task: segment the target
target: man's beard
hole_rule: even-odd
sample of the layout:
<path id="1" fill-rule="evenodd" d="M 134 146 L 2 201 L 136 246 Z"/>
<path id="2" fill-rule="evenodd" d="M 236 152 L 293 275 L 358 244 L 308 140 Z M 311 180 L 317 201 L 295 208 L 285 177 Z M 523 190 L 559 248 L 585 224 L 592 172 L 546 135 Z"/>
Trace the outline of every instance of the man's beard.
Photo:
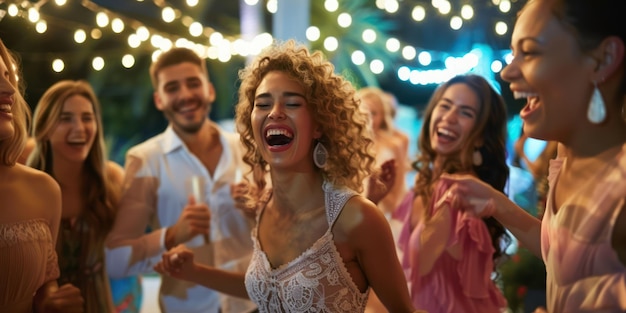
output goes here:
<path id="1" fill-rule="evenodd" d="M 199 122 L 190 124 L 186 124 L 178 123 L 175 120 L 174 123 L 177 127 L 177 128 L 186 133 L 190 134 L 194 134 L 198 132 L 202 127 L 206 119 L 203 119 Z"/>
<path id="2" fill-rule="evenodd" d="M 208 115 L 204 116 L 199 122 L 185 123 L 185 122 L 183 117 L 176 117 L 177 113 L 173 111 L 168 111 L 164 113 L 166 117 L 174 127 L 178 129 L 178 130 L 188 134 L 194 134 L 198 132 L 202 127 Z M 202 109 L 204 108 L 199 108 Z"/>

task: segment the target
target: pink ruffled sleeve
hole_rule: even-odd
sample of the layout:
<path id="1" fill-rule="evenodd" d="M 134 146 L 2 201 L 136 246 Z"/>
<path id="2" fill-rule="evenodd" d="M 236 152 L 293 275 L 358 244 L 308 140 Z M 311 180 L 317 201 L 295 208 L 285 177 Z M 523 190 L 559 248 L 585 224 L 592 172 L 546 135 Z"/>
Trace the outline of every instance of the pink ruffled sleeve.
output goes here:
<path id="1" fill-rule="evenodd" d="M 465 294 L 471 297 L 478 298 L 483 298 L 488 296 L 488 291 L 493 283 L 490 276 L 485 274 L 493 272 L 493 265 L 492 256 L 495 251 L 491 243 L 491 238 L 486 226 L 482 220 L 457 209 L 451 209 L 457 212 L 452 217 L 456 219 L 456 228 L 451 241 L 454 244 L 459 244 L 462 254 L 462 261 L 458 263 L 457 269 L 461 285 Z"/>
<path id="2" fill-rule="evenodd" d="M 397 242 L 400 249 L 405 252 L 407 251 L 406 246 L 407 246 L 411 231 L 410 227 L 410 223 L 412 207 L 414 197 L 414 193 L 411 189 L 410 191 L 408 191 L 403 199 L 397 208 L 392 214 L 392 218 L 403 222 L 403 226 L 402 228 Z"/>
<path id="3" fill-rule="evenodd" d="M 409 282 L 413 299 L 418 299 L 421 288 L 430 288 L 430 294 L 442 299 L 456 301 L 460 299 L 455 293 L 462 293 L 468 299 L 484 308 L 499 308 L 506 307 L 506 301 L 491 279 L 491 274 L 493 270 L 493 262 L 492 258 L 494 251 L 488 229 L 482 219 L 457 207 L 451 207 L 451 200 L 443 198 L 450 186 L 446 181 L 440 181 L 436 184 L 434 193 L 428 209 L 431 217 L 439 210 L 450 210 L 449 235 L 437 237 L 429 241 L 429 247 L 420 247 L 420 236 L 425 224 L 419 223 L 412 231 L 410 228 L 411 210 L 405 215 L 404 224 L 399 240 L 399 245 L 404 250 L 403 266 Z M 420 265 L 418 259 L 427 262 L 429 257 L 436 258 L 434 266 L 430 273 L 420 277 L 418 269 Z M 462 303 L 455 303 L 454 307 L 462 307 Z M 429 301 L 422 296 L 418 301 Z M 432 253 L 434 251 L 444 251 L 440 254 Z M 410 208 L 412 203 L 406 204 Z M 458 259 L 452 255 L 458 255 Z M 450 250 L 455 253 L 449 254 Z"/>

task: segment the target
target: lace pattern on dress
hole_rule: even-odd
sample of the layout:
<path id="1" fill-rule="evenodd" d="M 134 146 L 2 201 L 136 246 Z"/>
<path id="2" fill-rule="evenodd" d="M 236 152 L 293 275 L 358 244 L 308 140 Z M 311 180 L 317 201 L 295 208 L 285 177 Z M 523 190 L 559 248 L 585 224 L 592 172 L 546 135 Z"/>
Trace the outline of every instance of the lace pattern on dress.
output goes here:
<path id="1" fill-rule="evenodd" d="M 0 248 L 3 248 L 27 242 L 44 242 L 47 249 L 46 275 L 44 281 L 45 282 L 59 277 L 59 271 L 57 257 L 52 240 L 52 235 L 49 226 L 48 221 L 44 219 L 30 219 L 32 220 L 21 221 L 13 223 L 4 224 L 0 224 Z"/>
<path id="2" fill-rule="evenodd" d="M 354 283 L 334 244 L 332 232 L 332 228 L 345 203 L 356 193 L 348 189 L 336 190 L 328 183 L 324 183 L 324 189 L 326 196 L 326 209 L 329 228 L 323 236 L 297 258 L 286 264 L 276 269 L 272 269 L 266 255 L 261 249 L 257 236 L 259 231 L 257 227 L 253 230 L 254 248 L 253 257 L 246 275 L 246 287 L 251 298 L 258 305 L 260 312 L 363 312 L 367 301 L 369 291 L 362 293 Z"/>
<path id="3" fill-rule="evenodd" d="M 6 247 L 14 245 L 18 243 L 37 241 L 45 241 L 52 242 L 52 238 L 47 221 L 43 219 L 31 219 L 33 220 L 22 221 L 6 224 L 0 224 L 0 236 L 3 240 L 0 243 L 0 247 Z"/>

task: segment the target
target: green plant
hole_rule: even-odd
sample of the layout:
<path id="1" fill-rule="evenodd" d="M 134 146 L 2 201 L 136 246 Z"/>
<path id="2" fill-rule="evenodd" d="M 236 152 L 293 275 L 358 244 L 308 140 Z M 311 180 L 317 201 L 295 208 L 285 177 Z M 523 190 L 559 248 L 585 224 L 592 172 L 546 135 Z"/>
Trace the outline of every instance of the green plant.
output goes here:
<path id="1" fill-rule="evenodd" d="M 524 309 L 524 300 L 529 290 L 545 290 L 546 280 L 546 273 L 545 266 L 542 260 L 524 248 L 520 247 L 514 255 L 500 267 L 501 279 L 503 287 L 503 293 L 508 303 L 509 308 L 514 312 L 522 312 Z"/>

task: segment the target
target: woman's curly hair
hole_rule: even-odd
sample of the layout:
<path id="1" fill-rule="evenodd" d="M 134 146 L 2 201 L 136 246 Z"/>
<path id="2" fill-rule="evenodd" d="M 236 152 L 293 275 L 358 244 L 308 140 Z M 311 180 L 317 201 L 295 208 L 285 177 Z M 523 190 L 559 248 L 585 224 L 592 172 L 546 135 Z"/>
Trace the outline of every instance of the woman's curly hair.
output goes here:
<path id="1" fill-rule="evenodd" d="M 507 119 L 505 102 L 502 98 L 483 77 L 472 74 L 456 76 L 439 86 L 432 96 L 424 112 L 422 128 L 418 141 L 418 150 L 420 154 L 413 166 L 417 172 L 414 190 L 416 196 L 421 196 L 425 207 L 429 204 L 431 198 L 433 185 L 441 173 L 472 173 L 495 189 L 503 192 L 509 175 L 509 170 L 506 160 L 506 127 Z M 464 84 L 474 91 L 480 103 L 480 109 L 476 118 L 476 122 L 467 139 L 456 156 L 446 160 L 439 172 L 434 172 L 432 166 L 437 154 L 431 146 L 430 137 L 430 125 L 433 112 L 435 108 L 447 89 L 454 84 Z M 504 245 L 508 245 L 510 240 L 503 226 L 493 218 L 483 218 L 489 230 L 495 251 L 493 258 L 497 259 L 503 254 L 501 240 Z M 478 150 L 483 160 L 481 164 L 477 166 L 473 164 L 472 159 L 476 142 L 482 143 Z"/>
<path id="2" fill-rule="evenodd" d="M 266 184 L 264 177 L 269 170 L 266 160 L 261 157 L 257 143 L 254 139 L 251 118 L 256 90 L 265 76 L 272 71 L 281 71 L 297 81 L 304 87 L 306 102 L 314 121 L 323 133 L 319 141 L 328 149 L 327 166 L 320 170 L 326 180 L 338 186 L 344 186 L 361 193 L 365 177 L 371 175 L 374 159 L 371 150 L 372 141 L 368 131 L 368 117 L 359 107 L 353 86 L 341 76 L 334 73 L 334 66 L 318 51 L 310 53 L 307 48 L 291 40 L 283 43 L 276 43 L 267 48 L 248 66 L 239 72 L 241 83 L 239 90 L 239 100 L 236 110 L 236 123 L 242 142 L 247 149 L 244 155 L 244 161 L 252 167 L 254 180 L 260 191 Z M 316 143 L 312 141 L 311 150 Z"/>

